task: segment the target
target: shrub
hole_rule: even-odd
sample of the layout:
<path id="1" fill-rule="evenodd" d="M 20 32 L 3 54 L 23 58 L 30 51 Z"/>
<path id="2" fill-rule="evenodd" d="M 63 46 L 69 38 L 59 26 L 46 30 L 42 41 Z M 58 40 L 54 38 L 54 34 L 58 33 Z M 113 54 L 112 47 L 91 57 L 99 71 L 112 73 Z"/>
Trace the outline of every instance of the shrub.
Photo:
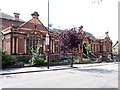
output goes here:
<path id="1" fill-rule="evenodd" d="M 66 60 L 69 62 L 67 63 L 71 63 L 72 61 L 72 59 L 70 58 Z M 73 60 L 74 62 L 74 59 Z"/>
<path id="2" fill-rule="evenodd" d="M 22 57 L 18 57 L 20 58 L 17 58 L 17 62 L 21 62 L 25 64 L 29 64 L 29 60 L 31 59 L 23 57 Z"/>
<path id="3" fill-rule="evenodd" d="M 39 59 L 34 61 L 34 64 L 37 65 L 45 65 L 46 63 L 44 59 L 43 58 L 39 58 Z"/>
<path id="4" fill-rule="evenodd" d="M 43 55 L 42 57 L 41 54 L 39 52 L 40 46 L 38 45 L 36 50 L 35 51 L 32 47 L 31 53 L 32 51 L 32 57 L 29 61 L 30 64 L 33 65 L 45 65 L 45 62 L 46 64 L 44 57 L 43 59 Z"/>
<path id="5" fill-rule="evenodd" d="M 31 65 L 45 65 L 46 63 L 46 61 L 42 58 L 40 58 L 34 59 L 33 58 L 29 61 Z"/>
<path id="6" fill-rule="evenodd" d="M 2 51 L 2 67 L 5 68 L 12 65 L 16 63 L 16 62 L 15 59 L 16 61 L 15 57 L 14 57 L 6 52 L 2 50 L 0 50 L 1 53 Z"/>
<path id="7" fill-rule="evenodd" d="M 50 60 L 52 61 L 50 62 L 59 62 L 58 58 L 54 58 Z"/>
<path id="8" fill-rule="evenodd" d="M 65 61 L 70 62 L 71 62 L 71 59 L 69 58 L 54 58 L 50 60 L 52 61 L 50 62 L 67 62 Z"/>
<path id="9" fill-rule="evenodd" d="M 87 63 L 91 61 L 87 58 L 83 58 L 83 63 Z"/>

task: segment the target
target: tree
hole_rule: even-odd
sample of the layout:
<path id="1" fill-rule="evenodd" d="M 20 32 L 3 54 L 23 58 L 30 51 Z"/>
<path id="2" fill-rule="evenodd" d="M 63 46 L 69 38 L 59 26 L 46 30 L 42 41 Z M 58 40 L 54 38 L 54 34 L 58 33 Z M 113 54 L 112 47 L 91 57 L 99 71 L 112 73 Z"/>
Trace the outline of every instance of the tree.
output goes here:
<path id="1" fill-rule="evenodd" d="M 81 38 L 80 34 L 81 36 L 80 32 L 77 31 L 77 29 L 73 28 L 69 30 L 65 30 L 58 34 L 57 37 L 58 38 L 59 38 L 61 44 L 60 47 L 61 45 L 61 50 L 65 52 L 71 49 L 72 51 L 72 56 L 71 67 L 73 67 L 73 56 L 75 55 L 75 51 L 74 53 L 75 48 L 78 48 L 78 46 L 81 42 L 81 41 L 80 37 Z"/>

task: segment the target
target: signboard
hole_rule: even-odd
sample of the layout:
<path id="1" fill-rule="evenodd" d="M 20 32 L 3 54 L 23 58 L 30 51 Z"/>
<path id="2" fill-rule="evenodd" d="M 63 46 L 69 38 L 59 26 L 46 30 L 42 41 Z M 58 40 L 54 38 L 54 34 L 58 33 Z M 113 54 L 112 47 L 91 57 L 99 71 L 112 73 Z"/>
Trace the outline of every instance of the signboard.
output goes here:
<path id="1" fill-rule="evenodd" d="M 47 32 L 46 37 L 46 45 L 49 45 L 49 36 Z"/>

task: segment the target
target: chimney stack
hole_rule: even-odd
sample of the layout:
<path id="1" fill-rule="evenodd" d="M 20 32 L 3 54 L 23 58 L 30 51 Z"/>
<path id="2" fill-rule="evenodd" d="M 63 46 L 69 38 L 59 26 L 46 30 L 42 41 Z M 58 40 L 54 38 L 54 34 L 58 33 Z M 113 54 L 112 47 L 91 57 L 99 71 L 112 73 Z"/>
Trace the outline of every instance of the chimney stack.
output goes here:
<path id="1" fill-rule="evenodd" d="M 14 16 L 15 20 L 19 20 L 19 17 L 20 13 L 14 13 Z"/>

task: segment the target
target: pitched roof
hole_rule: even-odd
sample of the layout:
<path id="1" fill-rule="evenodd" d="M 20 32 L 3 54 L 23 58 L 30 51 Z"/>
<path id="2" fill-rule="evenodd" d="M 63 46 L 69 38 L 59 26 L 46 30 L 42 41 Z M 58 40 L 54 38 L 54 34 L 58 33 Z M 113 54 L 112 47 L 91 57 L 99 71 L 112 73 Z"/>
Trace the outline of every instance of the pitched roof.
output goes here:
<path id="1" fill-rule="evenodd" d="M 24 23 L 19 26 L 19 31 L 20 29 L 23 30 L 30 30 L 28 31 L 32 30 L 32 31 L 36 29 L 37 30 L 44 34 L 45 36 L 48 32 L 48 30 L 47 29 L 38 18 L 33 18 L 27 22 Z"/>
<path id="2" fill-rule="evenodd" d="M 94 36 L 90 33 L 89 32 L 85 32 L 87 37 L 91 37 L 91 39 L 95 40 L 96 39 L 95 36 Z"/>
<path id="3" fill-rule="evenodd" d="M 10 20 L 16 21 L 14 17 L 5 13 L 1 12 L 0 13 L 0 18 Z M 23 20 L 19 19 L 18 21 L 25 22 Z"/>

